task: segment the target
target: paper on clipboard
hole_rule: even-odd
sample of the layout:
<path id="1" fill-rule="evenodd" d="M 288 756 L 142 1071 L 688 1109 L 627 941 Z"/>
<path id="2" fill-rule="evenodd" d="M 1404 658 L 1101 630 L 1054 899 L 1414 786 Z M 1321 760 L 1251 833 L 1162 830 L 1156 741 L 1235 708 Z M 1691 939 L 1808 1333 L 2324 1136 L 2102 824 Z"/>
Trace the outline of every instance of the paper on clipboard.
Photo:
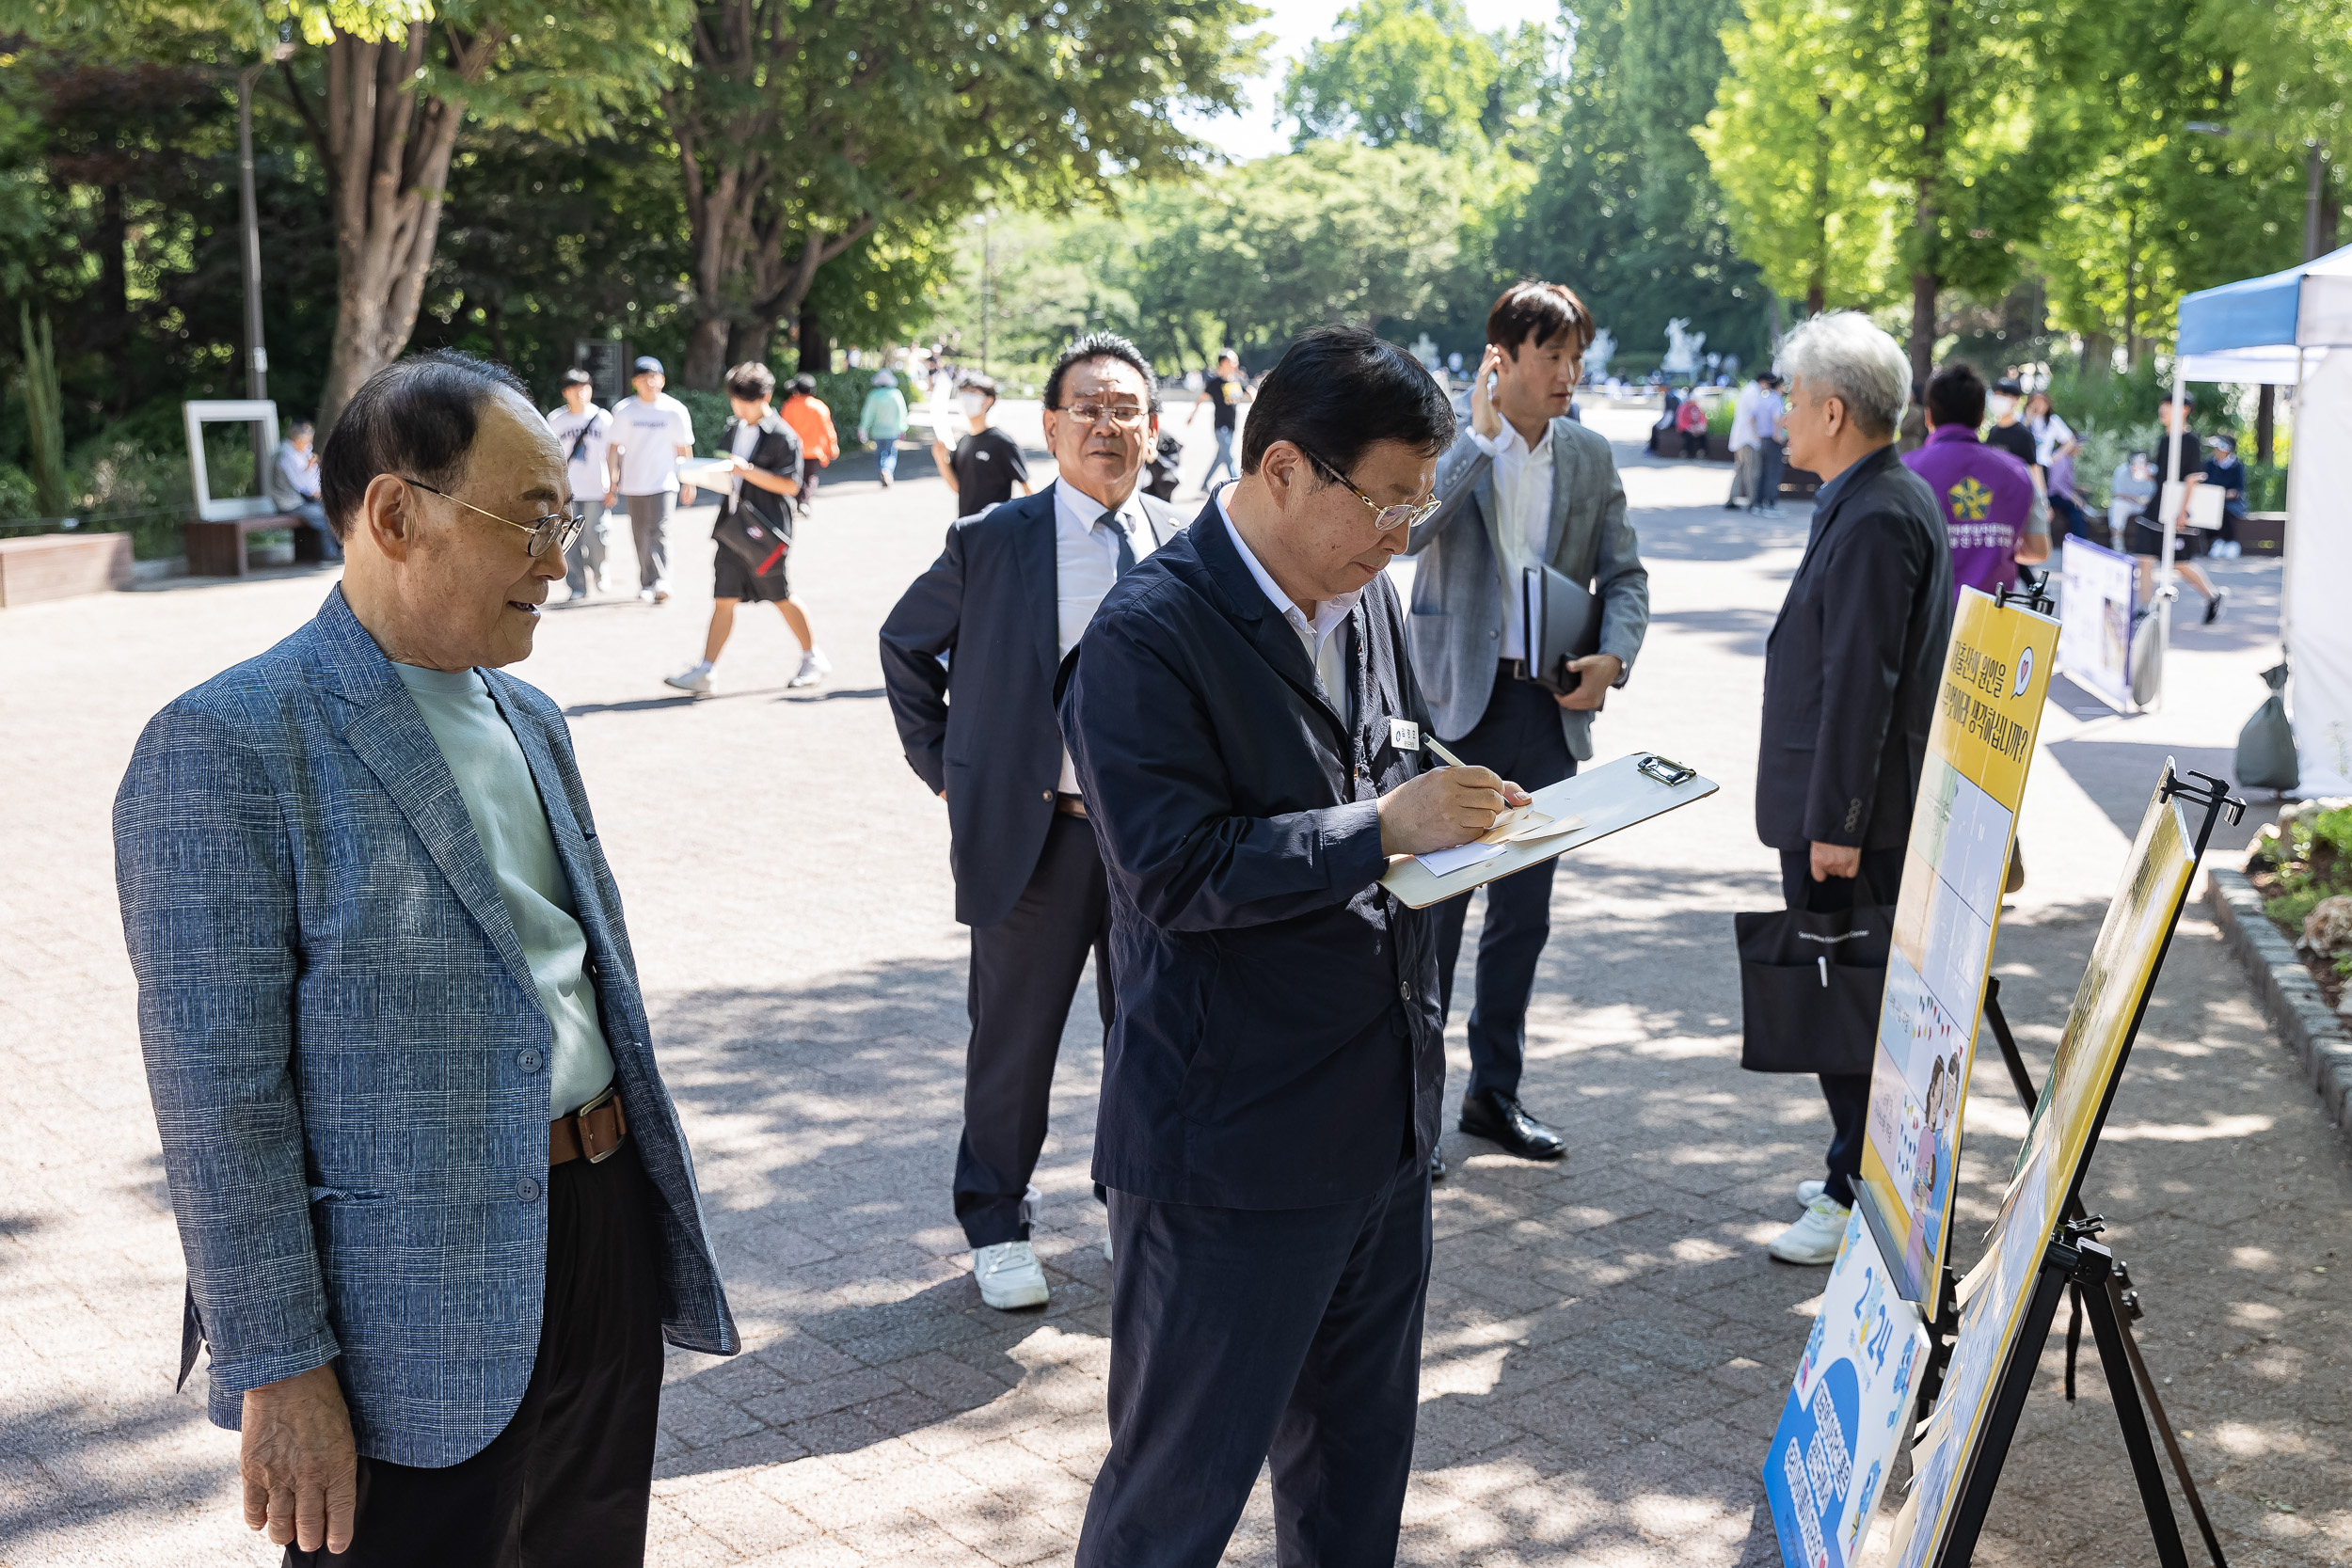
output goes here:
<path id="1" fill-rule="evenodd" d="M 2164 483 L 2159 501 L 2159 516 L 2169 518 L 2179 516 L 2183 528 L 2203 531 L 2218 530 L 2222 523 L 2226 498 L 2221 485 L 2201 483 L 2191 487 L 2182 481 L 2169 481 Z M 2185 489 L 2188 494 L 2187 513 L 2180 517 L 2182 492 Z"/>
<path id="2" fill-rule="evenodd" d="M 1635 752 L 1533 793 L 1532 813 L 1515 823 L 1516 835 L 1500 844 L 1476 843 L 1430 855 L 1397 857 L 1381 878 L 1381 885 L 1410 908 L 1424 908 L 1718 792 L 1718 785 L 1691 769 L 1654 753 Z"/>
<path id="3" fill-rule="evenodd" d="M 732 488 L 735 475 L 729 459 L 722 459 L 704 461 L 700 466 L 691 467 L 681 467 L 677 474 L 681 484 L 715 491 L 725 491 Z"/>

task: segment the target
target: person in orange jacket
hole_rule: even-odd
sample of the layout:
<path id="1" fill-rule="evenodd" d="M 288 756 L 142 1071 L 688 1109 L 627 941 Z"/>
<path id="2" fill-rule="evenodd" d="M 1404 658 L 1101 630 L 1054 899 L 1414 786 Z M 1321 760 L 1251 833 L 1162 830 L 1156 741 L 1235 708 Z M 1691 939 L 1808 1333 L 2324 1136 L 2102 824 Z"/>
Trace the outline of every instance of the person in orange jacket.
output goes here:
<path id="1" fill-rule="evenodd" d="M 840 445 L 830 407 L 816 396 L 817 383 L 813 375 L 803 372 L 794 377 L 779 414 L 799 436 L 803 446 L 803 474 L 797 503 L 802 515 L 809 515 L 821 470 L 839 454 Z"/>

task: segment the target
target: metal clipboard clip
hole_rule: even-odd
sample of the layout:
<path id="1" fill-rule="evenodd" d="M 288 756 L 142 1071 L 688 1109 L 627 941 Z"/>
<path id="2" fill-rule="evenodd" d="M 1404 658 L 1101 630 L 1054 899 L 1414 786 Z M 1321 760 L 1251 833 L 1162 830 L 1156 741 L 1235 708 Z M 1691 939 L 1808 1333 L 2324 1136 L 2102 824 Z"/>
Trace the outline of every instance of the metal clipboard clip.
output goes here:
<path id="1" fill-rule="evenodd" d="M 1669 787 L 1680 785 L 1696 777 L 1695 769 L 1656 754 L 1650 754 L 1643 757 L 1637 766 L 1638 771 Z"/>

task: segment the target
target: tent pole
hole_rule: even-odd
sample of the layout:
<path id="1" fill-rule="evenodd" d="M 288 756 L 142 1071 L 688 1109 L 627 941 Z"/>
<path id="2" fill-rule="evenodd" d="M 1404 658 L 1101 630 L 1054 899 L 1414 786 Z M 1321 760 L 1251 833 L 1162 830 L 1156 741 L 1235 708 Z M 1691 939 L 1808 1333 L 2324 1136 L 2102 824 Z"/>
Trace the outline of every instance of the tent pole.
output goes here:
<path id="1" fill-rule="evenodd" d="M 2169 655 L 2176 531 L 2186 510 L 2186 487 L 2180 490 L 2181 503 L 2177 514 L 2166 513 L 2162 521 L 2161 553 L 2156 581 L 2159 678 L 2152 708 L 2163 705 L 2162 660 Z M 2181 483 L 2179 439 L 2169 420 L 2164 430 L 2167 454 L 2164 485 L 2168 486 Z M 2173 417 L 2180 417 L 2185 388 L 2185 362 L 2176 354 L 2169 408 Z"/>

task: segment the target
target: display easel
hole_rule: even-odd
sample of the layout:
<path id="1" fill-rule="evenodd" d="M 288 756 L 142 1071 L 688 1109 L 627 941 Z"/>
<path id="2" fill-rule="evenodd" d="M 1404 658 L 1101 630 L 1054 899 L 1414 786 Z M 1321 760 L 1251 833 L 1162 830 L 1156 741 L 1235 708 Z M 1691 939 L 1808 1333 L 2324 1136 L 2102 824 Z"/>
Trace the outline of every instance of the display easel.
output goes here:
<path id="1" fill-rule="evenodd" d="M 2177 925 L 2176 910 L 2134 1014 L 2062 1211 L 2058 1231 L 2049 1240 L 2010 1359 L 2001 1371 L 1978 1450 L 1965 1476 L 1948 1536 L 1934 1563 L 1947 1568 L 1968 1564 L 2063 1293 L 2072 1294 L 2075 1308 L 2069 1326 L 2066 1397 L 2074 1400 L 2074 1365 L 2082 1316 L 2088 1314 L 2152 1533 L 2163 1568 L 2187 1568 L 2186 1556 L 2148 1427 L 2151 1413 L 2215 1568 L 2227 1568 L 2227 1562 L 2128 1323 L 2142 1314 L 2127 1273 L 2107 1249 L 2091 1239 L 2104 1228 L 2104 1216 L 2085 1215 L 2079 1191 Z M 2206 807 L 2194 842 L 2200 863 L 2215 824 L 2226 811 L 2233 826 L 2242 818 L 2245 802 L 2228 797 L 2225 782 L 2192 769 L 2188 784 L 2169 771 L 2160 790 L 2167 800 L 2178 797 Z M 1921 1380 L 1919 1412 L 1932 1407 L 1958 1329 L 1955 1279 L 1947 1265 L 1942 1309 L 1930 1329 L 1930 1361 Z M 2038 1093 L 1999 1006 L 1997 979 L 1988 975 L 1984 1012 L 2022 1103 L 2030 1115 L 2038 1106 Z"/>

